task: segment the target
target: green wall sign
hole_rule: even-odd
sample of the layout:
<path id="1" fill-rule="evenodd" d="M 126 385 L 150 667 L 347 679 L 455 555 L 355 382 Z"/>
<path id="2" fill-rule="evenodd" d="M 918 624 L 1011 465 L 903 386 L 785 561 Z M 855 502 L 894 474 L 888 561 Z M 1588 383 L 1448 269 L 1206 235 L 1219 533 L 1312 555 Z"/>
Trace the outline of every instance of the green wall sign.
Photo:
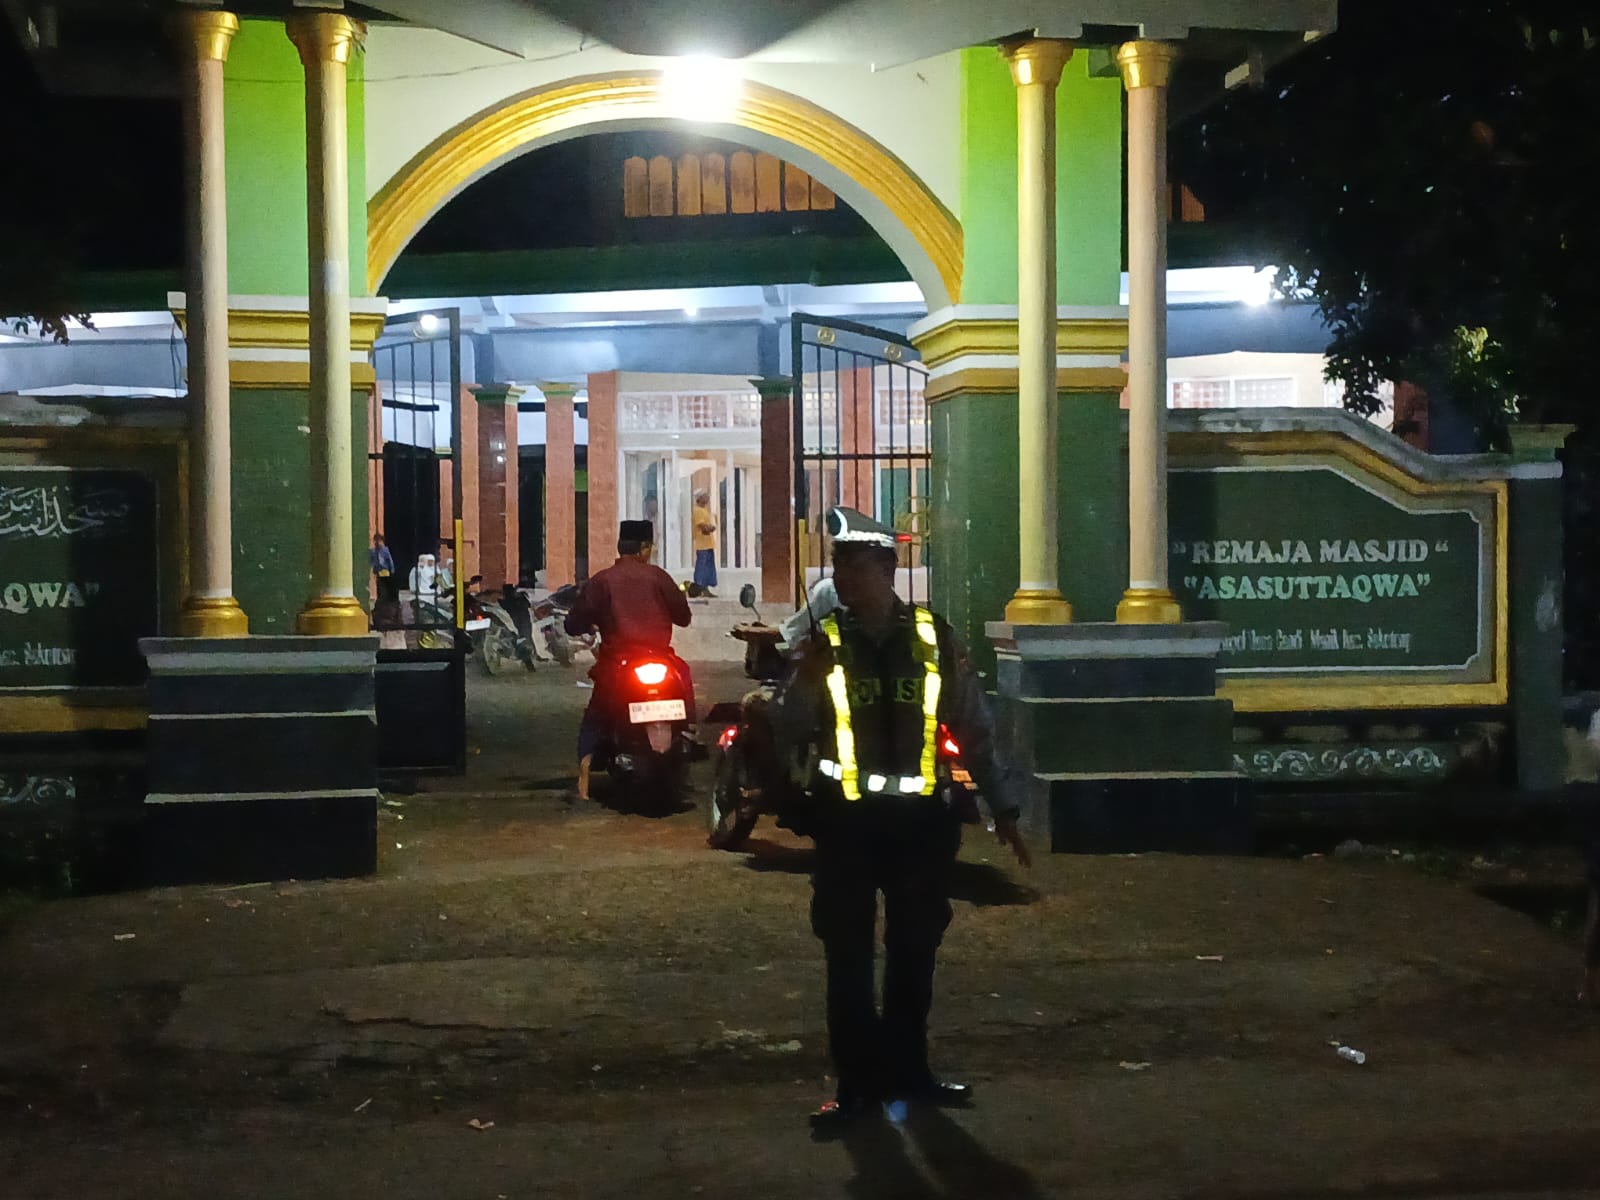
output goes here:
<path id="1" fill-rule="evenodd" d="M 1170 477 L 1170 576 L 1186 618 L 1228 622 L 1219 667 L 1234 677 L 1298 674 L 1487 679 L 1492 669 L 1493 555 L 1493 496 L 1479 493 L 1413 496 L 1347 464 L 1299 462 L 1278 465 L 1175 468 Z"/>
<path id="2" fill-rule="evenodd" d="M 137 639 L 158 633 L 160 605 L 159 516 L 155 481 L 138 471 L 0 465 L 0 693 L 139 685 L 146 674 Z"/>

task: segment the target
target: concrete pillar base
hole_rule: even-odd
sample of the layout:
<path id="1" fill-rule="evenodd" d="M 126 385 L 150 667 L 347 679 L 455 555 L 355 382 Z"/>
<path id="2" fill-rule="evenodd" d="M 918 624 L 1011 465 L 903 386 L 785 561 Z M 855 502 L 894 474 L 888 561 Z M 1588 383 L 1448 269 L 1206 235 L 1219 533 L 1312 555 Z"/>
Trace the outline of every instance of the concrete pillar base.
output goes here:
<path id="1" fill-rule="evenodd" d="M 1034 590 L 1020 589 L 1005 608 L 1005 620 L 1011 624 L 1034 625 L 1065 625 L 1072 623 L 1072 609 L 1070 603 L 1055 589 Z"/>
<path id="2" fill-rule="evenodd" d="M 248 619 L 235 597 L 213 597 L 191 596 L 185 602 L 179 616 L 179 635 L 186 638 L 206 637 L 217 638 L 232 638 L 248 636 Z"/>
<path id="3" fill-rule="evenodd" d="M 325 596 L 313 597 L 295 619 L 298 633 L 307 636 L 358 636 L 368 633 L 370 627 L 367 613 L 354 596 Z"/>
<path id="4" fill-rule="evenodd" d="M 149 884 L 231 883 L 364 875 L 375 871 L 377 786 L 374 671 L 377 637 L 365 634 L 357 638 L 256 637 L 237 639 L 142 639 L 139 645 L 149 665 L 148 771 L 142 810 L 143 875 Z"/>
<path id="5" fill-rule="evenodd" d="M 1164 588 L 1135 588 L 1129 587 L 1116 608 L 1116 622 L 1120 624 L 1171 625 L 1182 623 L 1183 618 L 1181 608 L 1172 592 Z"/>
<path id="6" fill-rule="evenodd" d="M 1052 850 L 1079 853 L 1117 853 L 1146 851 L 1241 852 L 1249 849 L 1253 827 L 1248 783 L 1234 771 L 1232 750 L 1233 704 L 1215 695 L 1215 670 L 1225 626 L 1215 622 L 1160 626 L 1100 623 L 1047 626 L 1000 622 L 987 626 L 996 651 L 1000 741 L 1008 757 L 1032 778 L 1024 820 L 1036 827 L 1047 822 Z"/>

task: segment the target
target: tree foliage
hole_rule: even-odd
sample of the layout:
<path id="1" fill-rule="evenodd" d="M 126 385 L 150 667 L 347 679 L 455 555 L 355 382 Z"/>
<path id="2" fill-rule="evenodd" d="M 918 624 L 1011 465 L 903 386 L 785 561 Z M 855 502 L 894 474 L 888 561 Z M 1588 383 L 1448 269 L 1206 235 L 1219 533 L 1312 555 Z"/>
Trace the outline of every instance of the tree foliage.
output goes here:
<path id="1" fill-rule="evenodd" d="M 1284 64 L 1261 87 L 1241 89 L 1174 139 L 1175 168 L 1214 214 L 1249 225 L 1284 290 L 1316 301 L 1331 332 L 1327 376 L 1344 384 L 1349 408 L 1375 412 L 1380 383 L 1405 378 L 1451 399 L 1490 443 L 1509 421 L 1581 420 L 1587 414 L 1592 330 L 1600 328 L 1600 226 L 1593 181 L 1600 178 L 1600 6 L 1441 0 L 1343 0 L 1338 31 Z"/>

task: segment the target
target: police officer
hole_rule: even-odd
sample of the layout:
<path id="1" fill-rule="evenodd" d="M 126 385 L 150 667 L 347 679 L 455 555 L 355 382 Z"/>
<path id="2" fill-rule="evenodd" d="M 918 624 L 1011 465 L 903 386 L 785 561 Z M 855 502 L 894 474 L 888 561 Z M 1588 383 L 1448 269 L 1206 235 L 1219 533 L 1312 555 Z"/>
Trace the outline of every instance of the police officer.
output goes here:
<path id="1" fill-rule="evenodd" d="M 982 688 L 949 626 L 926 609 L 903 602 L 894 591 L 896 540 L 892 531 L 852 509 L 834 508 L 828 519 L 839 608 L 819 618 L 799 645 L 775 708 L 775 731 L 805 776 L 810 800 L 797 826 L 816 843 L 811 919 L 814 933 L 824 944 L 827 973 L 827 1023 L 838 1086 L 836 1097 L 811 1115 L 819 1135 L 841 1128 L 882 1100 L 965 1104 L 971 1087 L 937 1078 L 928 1064 L 927 1028 L 936 952 L 952 914 L 947 889 L 960 842 L 960 821 L 945 798 L 948 768 L 941 765 L 940 748 L 947 730 L 990 808 L 997 836 L 1025 867 L 1030 865 L 1009 780 L 996 760 Z M 881 1016 L 873 1001 L 877 893 L 883 892 L 885 964 Z"/>

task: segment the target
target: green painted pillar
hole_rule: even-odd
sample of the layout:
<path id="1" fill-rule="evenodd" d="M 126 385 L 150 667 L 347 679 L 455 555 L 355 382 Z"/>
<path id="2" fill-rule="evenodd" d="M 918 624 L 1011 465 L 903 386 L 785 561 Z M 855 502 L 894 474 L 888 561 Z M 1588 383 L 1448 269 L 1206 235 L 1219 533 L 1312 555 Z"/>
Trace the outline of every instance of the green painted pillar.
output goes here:
<path id="1" fill-rule="evenodd" d="M 243 19 L 224 70 L 229 286 L 229 363 L 232 398 L 234 590 L 251 618 L 251 633 L 288 634 L 311 589 L 311 535 L 307 205 L 305 79 L 300 59 L 281 21 Z M 349 65 L 347 92 L 352 293 L 366 296 L 365 130 L 363 60 L 358 53 Z M 358 597 L 366 594 L 368 412 L 374 375 L 369 364 L 352 364 L 352 551 Z M 382 327 L 383 301 L 352 301 L 352 350 L 366 353 Z"/>

